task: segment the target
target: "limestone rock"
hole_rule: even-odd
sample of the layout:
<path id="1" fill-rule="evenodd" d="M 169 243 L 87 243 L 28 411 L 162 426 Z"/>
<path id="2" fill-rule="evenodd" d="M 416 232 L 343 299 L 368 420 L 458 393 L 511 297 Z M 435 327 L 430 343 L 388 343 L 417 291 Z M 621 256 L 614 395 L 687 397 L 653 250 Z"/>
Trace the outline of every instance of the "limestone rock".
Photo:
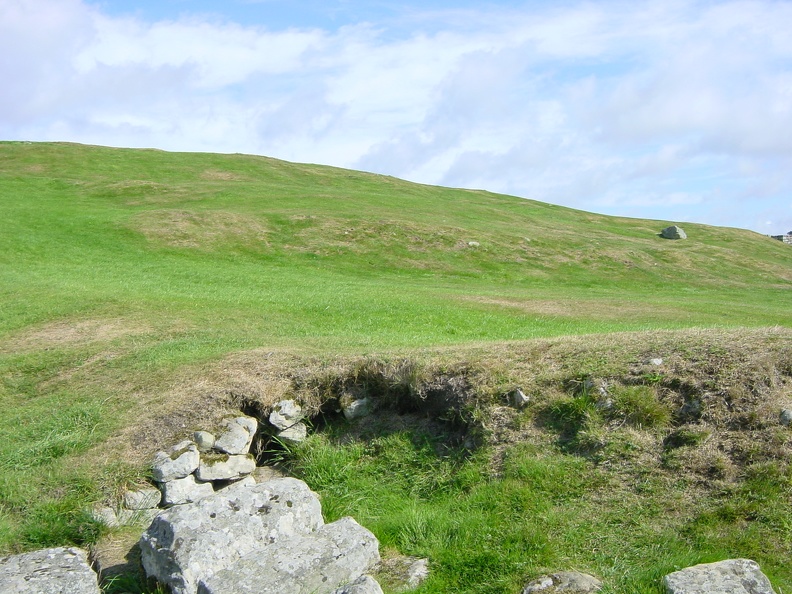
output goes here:
<path id="1" fill-rule="evenodd" d="M 225 431 L 216 440 L 213 447 L 222 452 L 233 455 L 244 454 L 248 453 L 253 439 L 256 433 L 258 426 L 258 421 L 251 417 L 239 417 L 225 421 Z"/>
<path id="2" fill-rule="evenodd" d="M 300 422 L 293 425 L 288 428 L 278 432 L 276 436 L 279 439 L 287 443 L 302 443 L 307 437 L 307 428 L 305 424 Z"/>
<path id="3" fill-rule="evenodd" d="M 514 407 L 518 409 L 522 409 L 529 403 L 530 399 L 520 388 L 516 388 L 510 395 L 511 402 Z"/>
<path id="4" fill-rule="evenodd" d="M 377 581 L 369 575 L 363 575 L 354 581 L 335 590 L 332 594 L 383 594 L 382 589 Z"/>
<path id="5" fill-rule="evenodd" d="M 662 237 L 668 239 L 686 239 L 687 236 L 683 229 L 675 225 L 673 225 L 663 229 L 661 233 Z"/>
<path id="6" fill-rule="evenodd" d="M 242 557 L 230 566 L 199 582 L 198 594 L 331 594 L 338 586 L 356 579 L 374 567 L 379 560 L 378 542 L 374 535 L 351 518 L 347 517 L 323 526 L 311 534 L 299 535 L 280 540 L 263 554 L 257 551 Z"/>
<path id="7" fill-rule="evenodd" d="M 564 571 L 551 574 L 548 576 L 543 576 L 527 584 L 522 590 L 522 594 L 531 594 L 541 592 L 548 594 L 559 592 L 565 592 L 571 594 L 587 594 L 601 590 L 602 582 L 593 576 L 583 573 L 575 571 Z"/>
<path id="8" fill-rule="evenodd" d="M 300 406 L 293 400 L 284 400 L 275 404 L 269 416 L 269 421 L 273 426 L 282 431 L 300 422 L 305 416 Z"/>
<path id="9" fill-rule="evenodd" d="M 41 550 L 23 554 L 0 558 L 0 592 L 12 594 L 101 594 L 97 580 L 97 576 L 88 564 L 86 551 L 71 547 L 62 547 Z"/>
<path id="10" fill-rule="evenodd" d="M 226 496 L 222 493 L 216 493 L 195 503 L 171 508 L 156 518 L 140 540 L 141 558 L 146 574 L 169 586 L 174 594 L 195 594 L 199 582 L 230 566 L 248 553 L 260 553 L 282 539 L 290 539 L 313 531 L 323 525 L 320 503 L 315 494 L 301 481 L 291 478 L 282 478 L 241 489 L 235 489 Z"/>
<path id="11" fill-rule="evenodd" d="M 202 481 L 227 480 L 237 479 L 252 472 L 255 468 L 255 459 L 251 454 L 239 455 L 229 455 L 225 454 L 216 456 L 201 454 L 200 463 L 196 472 L 196 477 Z"/>
<path id="12" fill-rule="evenodd" d="M 210 451 L 214 446 L 216 438 L 213 434 L 206 431 L 197 431 L 193 433 L 193 440 L 196 444 L 200 453 Z"/>
<path id="13" fill-rule="evenodd" d="M 780 413 L 779 417 L 779 421 L 783 426 L 788 427 L 792 426 L 792 409 L 783 409 Z"/>
<path id="14" fill-rule="evenodd" d="M 214 490 L 211 482 L 201 482 L 197 480 L 193 474 L 186 477 L 162 483 L 162 504 L 166 506 L 179 505 L 195 502 L 206 497 L 214 494 Z"/>
<path id="15" fill-rule="evenodd" d="M 135 491 L 129 491 L 125 492 L 122 499 L 124 508 L 128 510 L 140 510 L 157 508 L 160 503 L 162 496 L 159 490 L 155 488 L 148 488 Z"/>
<path id="16" fill-rule="evenodd" d="M 757 563 L 748 559 L 732 559 L 719 562 L 697 565 L 666 575 L 664 579 L 667 594 L 775 594 L 773 589 L 768 579 L 761 571 Z"/>
<path id="17" fill-rule="evenodd" d="M 193 472 L 198 468 L 200 457 L 197 447 L 192 441 L 183 441 L 175 446 L 168 452 L 158 452 L 155 456 L 152 466 L 152 473 L 155 480 L 159 482 L 167 482 L 179 478 L 185 477 Z"/>
<path id="18" fill-rule="evenodd" d="M 342 406 L 342 411 L 346 419 L 350 421 L 367 416 L 372 413 L 373 404 L 372 400 L 368 398 L 359 399 L 350 401 L 346 406 Z"/>
<path id="19" fill-rule="evenodd" d="M 411 556 L 397 556 L 384 559 L 380 562 L 379 573 L 385 576 L 395 592 L 401 592 L 417 588 L 420 584 L 428 578 L 429 574 L 429 567 L 428 560 Z"/>
<path id="20" fill-rule="evenodd" d="M 649 361 L 650 364 L 655 366 L 659 366 L 663 364 L 663 359 L 658 357 L 659 358 L 651 358 Z"/>

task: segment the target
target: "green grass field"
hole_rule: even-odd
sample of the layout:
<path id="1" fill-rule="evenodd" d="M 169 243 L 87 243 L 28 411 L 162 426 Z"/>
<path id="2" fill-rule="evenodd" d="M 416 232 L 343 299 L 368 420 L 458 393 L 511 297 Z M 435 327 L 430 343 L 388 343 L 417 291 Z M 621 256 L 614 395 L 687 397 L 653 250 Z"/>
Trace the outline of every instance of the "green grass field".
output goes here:
<path id="1" fill-rule="evenodd" d="M 787 344 L 792 323 L 792 247 L 753 232 L 685 223 L 686 241 L 663 240 L 658 233 L 672 222 L 614 218 L 492 193 L 418 185 L 383 176 L 244 155 L 172 153 L 52 143 L 0 142 L 0 483 L 0 553 L 66 543 L 91 544 L 104 532 L 85 515 L 86 506 L 144 475 L 144 455 L 167 444 L 150 443 L 119 461 L 122 429 L 198 406 L 190 392 L 202 377 L 215 377 L 246 353 L 275 353 L 297 366 L 340 358 L 408 356 L 423 362 L 429 351 L 476 362 L 482 352 L 584 336 L 607 356 L 625 333 L 710 332 L 728 349 L 730 332 L 753 328 L 750 341 L 760 346 L 763 328 L 776 328 L 778 340 Z M 472 458 L 438 457 L 421 446 L 433 436 L 412 432 L 370 438 L 381 445 L 333 446 L 333 436 L 316 435 L 292 462 L 337 513 L 352 513 L 394 551 L 428 556 L 439 570 L 421 592 L 510 592 L 534 572 L 575 565 L 612 579 L 609 592 L 659 592 L 657 577 L 682 559 L 708 559 L 728 553 L 771 557 L 758 541 L 789 542 L 790 470 L 774 458 L 772 471 L 744 466 L 728 487 L 743 511 L 722 511 L 724 492 L 712 492 L 688 513 L 666 518 L 651 485 L 658 481 L 684 499 L 687 484 L 647 475 L 646 498 L 632 491 L 620 506 L 597 495 L 617 478 L 593 458 L 551 441 L 548 450 L 481 448 Z M 759 521 L 742 509 L 758 505 L 752 485 L 765 484 L 772 518 Z M 344 481 L 321 478 L 321 467 L 356 468 Z M 792 592 L 790 570 L 771 565 L 775 582 Z M 595 419 L 580 431 L 594 441 L 609 425 Z M 428 474 L 434 477 L 418 494 L 403 481 Z M 674 429 L 668 419 L 653 429 L 658 440 Z M 588 350 L 576 364 L 586 374 L 594 355 Z M 495 476 L 490 472 L 495 454 L 507 460 Z M 466 511 L 470 526 L 458 525 L 457 506 Z M 382 484 L 392 513 L 382 517 Z M 786 378 L 792 371 L 779 362 L 774 372 Z M 717 544 L 702 546 L 705 533 Z"/>

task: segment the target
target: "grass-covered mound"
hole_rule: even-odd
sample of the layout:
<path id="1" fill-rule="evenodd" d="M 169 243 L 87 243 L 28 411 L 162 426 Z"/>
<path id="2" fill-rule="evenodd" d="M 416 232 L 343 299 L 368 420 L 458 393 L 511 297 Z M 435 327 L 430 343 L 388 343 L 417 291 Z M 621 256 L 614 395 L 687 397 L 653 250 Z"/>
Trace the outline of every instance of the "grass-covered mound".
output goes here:
<path id="1" fill-rule="evenodd" d="M 642 591 L 654 568 L 681 562 L 685 549 L 695 561 L 725 554 L 755 556 L 786 589 L 790 578 L 761 547 L 788 541 L 789 472 L 779 452 L 789 455 L 787 435 L 769 422 L 781 402 L 790 367 L 761 359 L 789 342 L 792 319 L 792 248 L 752 232 L 684 223 L 688 240 L 672 241 L 658 237 L 668 222 L 607 217 L 492 193 L 424 186 L 376 175 L 241 155 L 182 154 L 58 144 L 0 143 L 0 406 L 0 552 L 95 540 L 100 531 L 81 510 L 137 479 L 149 454 L 230 407 L 266 405 L 266 399 L 293 392 L 317 406 L 352 377 L 367 378 L 386 398 L 427 381 L 444 382 L 433 370 L 469 366 L 460 406 L 420 410 L 461 422 L 470 436 L 442 424 L 342 439 L 337 427 L 318 434 L 290 462 L 341 512 L 347 509 L 374 526 L 389 548 L 431 556 L 439 570 L 427 591 L 501 591 L 543 567 L 580 566 L 614 579 L 614 591 Z M 378 485 L 392 485 L 393 524 L 378 524 L 376 497 L 355 474 L 329 485 L 314 473 L 322 456 L 337 456 L 342 469 L 360 470 Z M 451 551 L 474 551 L 451 524 L 425 519 L 436 513 L 454 519 L 454 500 L 481 526 L 506 519 L 474 559 L 451 558 Z M 722 360 L 741 361 L 750 383 L 740 373 L 710 389 L 704 385 Z M 503 407 L 504 391 L 519 385 L 532 393 L 532 404 L 521 414 Z M 648 368 L 626 381 L 650 350 L 674 370 Z M 604 382 L 612 403 L 603 409 L 591 386 L 581 390 L 588 376 Z M 543 536 L 516 518 L 542 517 L 552 529 Z M 700 416 L 678 416 L 692 394 L 700 394 Z M 668 513 L 665 496 L 693 502 L 683 513 Z M 396 393 L 382 387 L 394 381 L 387 364 L 403 359 Z M 595 540 L 601 525 L 579 526 L 595 519 L 621 527 Z M 437 457 L 438 435 L 460 448 Z M 361 361 L 386 361 L 377 373 L 368 362 L 353 373 L 347 368 Z M 771 398 L 762 370 L 776 374 Z M 621 540 L 621 533 L 644 534 L 643 541 Z M 697 368 L 695 382 L 682 371 L 687 363 Z M 634 564 L 626 543 L 643 551 Z M 728 509 L 717 506 L 734 499 L 745 503 Z M 767 503 L 752 499 L 753 493 L 769 493 Z M 506 534 L 505 525 L 524 531 Z"/>

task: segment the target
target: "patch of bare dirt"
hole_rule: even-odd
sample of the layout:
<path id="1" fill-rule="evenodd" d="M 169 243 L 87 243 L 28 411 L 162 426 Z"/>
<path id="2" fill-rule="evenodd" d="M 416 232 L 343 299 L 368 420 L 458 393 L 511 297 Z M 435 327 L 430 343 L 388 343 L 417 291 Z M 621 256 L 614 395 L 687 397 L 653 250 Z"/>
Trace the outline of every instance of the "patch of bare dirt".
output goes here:
<path id="1" fill-rule="evenodd" d="M 109 342 L 122 337 L 145 334 L 153 329 L 146 323 L 119 318 L 111 319 L 95 319 L 55 322 L 36 328 L 28 330 L 10 337 L 0 347 L 0 352 L 14 352 L 66 347 L 97 342 Z"/>

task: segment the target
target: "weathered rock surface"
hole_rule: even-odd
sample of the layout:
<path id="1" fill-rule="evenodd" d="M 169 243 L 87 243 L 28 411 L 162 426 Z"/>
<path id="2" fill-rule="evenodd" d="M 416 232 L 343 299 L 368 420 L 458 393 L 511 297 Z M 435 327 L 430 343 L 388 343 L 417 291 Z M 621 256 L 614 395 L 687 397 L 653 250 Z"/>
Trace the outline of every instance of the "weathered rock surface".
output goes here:
<path id="1" fill-rule="evenodd" d="M 601 590 L 602 582 L 591 575 L 575 571 L 562 571 L 547 576 L 543 576 L 526 584 L 522 591 L 522 594 L 531 594 L 541 592 L 545 594 L 549 594 L 559 592 L 564 592 L 570 594 L 587 594 Z"/>
<path id="2" fill-rule="evenodd" d="M 335 590 L 332 594 L 383 594 L 382 589 L 377 581 L 369 575 L 363 575 L 356 580 Z"/>
<path id="3" fill-rule="evenodd" d="M 128 491 L 124 493 L 122 500 L 124 508 L 128 510 L 140 510 L 156 508 L 160 503 L 162 496 L 159 490 L 155 488 L 148 488 L 135 491 Z"/>
<path id="4" fill-rule="evenodd" d="M 282 431 L 300 422 L 305 416 L 300 406 L 294 400 L 284 400 L 275 404 L 269 416 L 269 421 L 273 426 Z"/>
<path id="5" fill-rule="evenodd" d="M 668 239 L 686 239 L 687 236 L 683 229 L 675 225 L 673 225 L 663 229 L 661 233 L 662 237 Z"/>
<path id="6" fill-rule="evenodd" d="M 250 454 L 231 455 L 225 454 L 216 456 L 203 454 L 200 459 L 200 463 L 195 474 L 200 481 L 231 480 L 239 478 L 252 472 L 255 468 L 255 458 Z"/>
<path id="7" fill-rule="evenodd" d="M 374 535 L 351 518 L 347 517 L 323 526 L 312 533 L 279 540 L 275 545 L 268 547 L 265 555 L 257 551 L 242 557 L 231 566 L 199 581 L 198 594 L 331 594 L 338 586 L 356 579 L 376 565 L 379 560 L 378 542 Z"/>
<path id="8" fill-rule="evenodd" d="M 198 467 L 200 460 L 200 455 L 196 445 L 190 441 L 183 441 L 175 446 L 168 452 L 158 452 L 155 456 L 152 466 L 152 474 L 154 479 L 159 482 L 167 482 L 179 478 L 183 478 L 195 471 Z"/>
<path id="9" fill-rule="evenodd" d="M 516 408 L 521 409 L 528 405 L 530 399 L 519 387 L 510 393 L 511 404 Z"/>
<path id="10" fill-rule="evenodd" d="M 62 547 L 36 551 L 4 558 L 0 558 L 0 593 L 7 594 L 101 594 L 97 581 L 97 576 L 88 564 L 86 551 L 76 548 L 66 548 Z"/>
<path id="11" fill-rule="evenodd" d="M 307 438 L 307 427 L 303 422 L 299 422 L 277 433 L 277 438 L 287 443 L 300 443 Z"/>
<path id="12" fill-rule="evenodd" d="M 188 475 L 187 477 L 176 479 L 162 484 L 162 504 L 166 506 L 178 505 L 195 502 L 206 497 L 214 494 L 214 490 L 211 483 L 197 481 L 194 475 Z"/>
<path id="13" fill-rule="evenodd" d="M 788 427 L 792 426 L 792 409 L 783 409 L 779 415 L 779 422 L 784 426 Z"/>
<path id="14" fill-rule="evenodd" d="M 732 559 L 719 562 L 697 565 L 666 575 L 664 579 L 667 594 L 775 594 L 773 589 L 768 579 L 761 571 L 757 563 L 747 559 Z"/>
<path id="15" fill-rule="evenodd" d="M 173 507 L 156 518 L 140 540 L 141 558 L 145 570 L 148 575 L 169 586 L 174 594 L 195 594 L 198 583 L 229 567 L 242 557 L 255 551 L 260 554 L 262 550 L 283 539 L 290 539 L 312 532 L 323 525 L 320 503 L 315 494 L 301 481 L 291 478 L 281 478 L 245 488 L 232 489 L 227 497 L 219 493 L 193 504 Z"/>
<path id="16" fill-rule="evenodd" d="M 196 444 L 200 453 L 210 451 L 214 446 L 216 438 L 212 433 L 205 431 L 197 431 L 193 433 L 193 440 Z"/>
<path id="17" fill-rule="evenodd" d="M 236 417 L 225 422 L 225 430 L 215 441 L 213 447 L 218 450 L 232 455 L 247 454 L 258 427 L 258 422 L 255 418 L 249 417 Z"/>
<path id="18" fill-rule="evenodd" d="M 342 406 L 342 411 L 346 419 L 350 421 L 367 416 L 372 413 L 373 405 L 373 401 L 368 398 L 363 398 L 349 401 L 345 406 Z"/>

